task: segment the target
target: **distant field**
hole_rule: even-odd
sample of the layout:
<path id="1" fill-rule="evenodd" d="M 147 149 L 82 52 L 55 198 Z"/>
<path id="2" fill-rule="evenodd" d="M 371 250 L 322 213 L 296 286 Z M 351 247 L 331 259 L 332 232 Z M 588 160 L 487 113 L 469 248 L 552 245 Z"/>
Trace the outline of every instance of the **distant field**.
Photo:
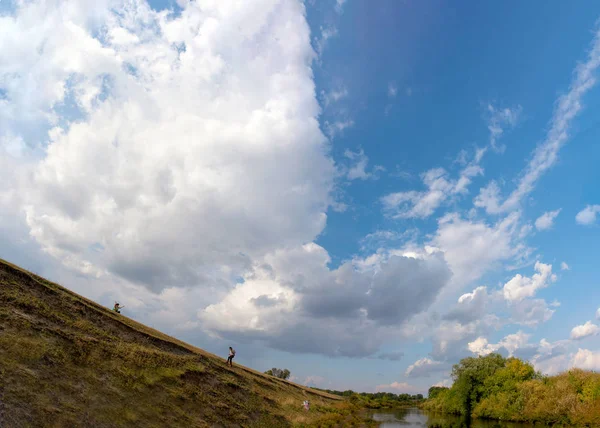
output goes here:
<path id="1" fill-rule="evenodd" d="M 351 404 L 339 397 L 271 377 L 239 365 L 230 370 L 223 359 L 152 329 L 9 263 L 0 259 L 0 427 L 120 427 L 214 427 L 363 426 Z M 306 413 L 301 407 L 305 399 L 311 400 L 311 411 Z"/>

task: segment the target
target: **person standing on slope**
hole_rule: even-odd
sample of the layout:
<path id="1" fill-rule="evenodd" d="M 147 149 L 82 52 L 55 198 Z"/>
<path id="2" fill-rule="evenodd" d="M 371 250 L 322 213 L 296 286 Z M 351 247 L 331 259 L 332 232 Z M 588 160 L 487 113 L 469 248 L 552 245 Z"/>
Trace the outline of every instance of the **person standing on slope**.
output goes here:
<path id="1" fill-rule="evenodd" d="M 120 309 L 121 309 L 125 306 L 122 306 L 117 302 L 116 301 L 113 309 L 114 312 L 115 310 L 115 312 L 120 314 Z"/>
<path id="2" fill-rule="evenodd" d="M 227 364 L 230 366 L 232 366 L 232 361 L 235 356 L 235 350 L 231 347 L 229 347 L 229 356 L 227 360 Z"/>

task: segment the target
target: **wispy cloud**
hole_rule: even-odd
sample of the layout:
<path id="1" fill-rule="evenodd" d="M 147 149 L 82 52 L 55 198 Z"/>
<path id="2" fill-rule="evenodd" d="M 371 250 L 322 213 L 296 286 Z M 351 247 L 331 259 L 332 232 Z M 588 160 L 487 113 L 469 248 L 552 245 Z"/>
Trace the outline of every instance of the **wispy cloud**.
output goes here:
<path id="1" fill-rule="evenodd" d="M 561 211 L 559 208 L 558 210 L 546 212 L 542 215 L 536 219 L 535 224 L 536 229 L 540 231 L 547 230 L 552 228 L 554 221 Z"/>
<path id="2" fill-rule="evenodd" d="M 390 82 L 388 85 L 388 92 L 387 90 L 388 97 L 393 98 L 397 97 L 398 89 L 395 83 L 394 82 Z"/>
<path id="3" fill-rule="evenodd" d="M 425 218 L 431 215 L 442 203 L 450 193 L 454 185 L 448 180 L 446 171 L 442 168 L 436 168 L 428 171 L 422 175 L 423 182 L 429 190 L 420 192 L 416 191 L 399 192 L 388 194 L 381 199 L 385 211 L 393 218 Z"/>
<path id="4" fill-rule="evenodd" d="M 483 149 L 477 149 L 474 158 L 460 171 L 458 179 L 450 179 L 446 170 L 442 168 L 435 168 L 427 171 L 420 176 L 427 189 L 426 191 L 410 191 L 391 193 L 385 196 L 381 199 L 385 211 L 393 218 L 426 218 L 433 214 L 437 208 L 449 198 L 453 196 L 468 193 L 468 187 L 474 177 L 483 174 L 483 169 L 478 165 L 483 155 Z"/>
<path id="5" fill-rule="evenodd" d="M 328 44 L 329 40 L 337 36 L 339 32 L 335 26 L 329 26 L 325 27 L 320 27 L 320 35 L 314 38 L 314 46 L 317 53 L 319 57 L 321 57 L 325 49 Z"/>
<path id="6" fill-rule="evenodd" d="M 391 177 L 398 178 L 405 180 L 411 180 L 414 178 L 412 174 L 410 172 L 403 170 L 397 165 L 395 170 L 396 171 L 390 172 L 389 176 Z"/>
<path id="7" fill-rule="evenodd" d="M 475 205 L 486 209 L 488 213 L 500 213 L 509 211 L 517 207 L 524 196 L 528 195 L 534 189 L 537 182 L 544 173 L 555 164 L 560 149 L 569 139 L 569 132 L 572 121 L 582 109 L 582 99 L 596 83 L 595 75 L 600 64 L 600 28 L 595 34 L 587 60 L 576 67 L 573 80 L 567 93 L 558 99 L 550 124 L 550 128 L 543 143 L 536 148 L 518 183 L 517 187 L 504 202 L 500 202 L 500 190 L 496 182 L 491 182 L 480 194 L 475 200 Z"/>
<path id="8" fill-rule="evenodd" d="M 408 377 L 429 377 L 433 373 L 438 373 L 441 371 L 445 371 L 449 369 L 449 365 L 445 363 L 438 361 L 433 360 L 429 358 L 423 358 L 418 360 L 406 369 L 405 374 Z"/>
<path id="9" fill-rule="evenodd" d="M 342 14 L 344 5 L 347 1 L 348 0 L 336 0 L 336 2 L 335 9 L 338 14 Z"/>
<path id="10" fill-rule="evenodd" d="M 600 213 L 600 205 L 588 205 L 576 215 L 576 223 L 583 225 L 593 225 L 596 221 L 597 214 Z"/>
<path id="11" fill-rule="evenodd" d="M 383 166 L 377 165 L 374 167 L 372 172 L 367 172 L 367 168 L 369 159 L 364 153 L 365 152 L 361 149 L 355 153 L 347 149 L 343 155 L 352 162 L 346 173 L 346 177 L 350 180 L 361 179 L 359 180 L 375 179 L 379 178 L 377 172 L 384 170 Z"/>
<path id="12" fill-rule="evenodd" d="M 519 105 L 511 108 L 498 108 L 491 104 L 488 104 L 487 108 L 487 112 L 489 116 L 488 123 L 488 127 L 490 134 L 490 146 L 494 151 L 501 152 L 505 151 L 505 145 L 500 145 L 498 141 L 504 133 L 506 128 L 512 128 L 517 124 L 523 108 Z"/>
<path id="13" fill-rule="evenodd" d="M 324 124 L 324 129 L 328 136 L 332 139 L 354 125 L 354 120 L 341 120 L 332 122 L 326 121 Z"/>
<path id="14" fill-rule="evenodd" d="M 321 91 L 321 97 L 323 101 L 323 106 L 326 107 L 343 99 L 348 97 L 348 92 L 347 87 L 343 86 L 336 89 L 333 89 L 328 92 Z"/>

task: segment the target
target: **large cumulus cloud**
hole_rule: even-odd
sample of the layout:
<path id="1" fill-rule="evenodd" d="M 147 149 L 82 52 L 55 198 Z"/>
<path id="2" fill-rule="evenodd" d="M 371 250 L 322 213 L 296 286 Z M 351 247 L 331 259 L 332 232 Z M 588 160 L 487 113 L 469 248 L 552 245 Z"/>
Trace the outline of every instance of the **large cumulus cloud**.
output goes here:
<path id="1" fill-rule="evenodd" d="M 312 241 L 324 228 L 335 169 L 317 119 L 319 112 L 310 65 L 314 55 L 302 3 L 294 1 L 222 2 L 189 2 L 177 16 L 151 10 L 145 1 L 122 2 L 108 1 L 86 5 L 69 2 L 27 2 L 19 5 L 14 16 L 2 18 L 0 80 L 5 94 L 0 115 L 5 128 L 22 135 L 24 146 L 45 145 L 43 156 L 32 173 L 23 204 L 31 234 L 45 250 L 75 268 L 99 275 L 109 272 L 159 291 L 172 285 L 219 284 L 239 275 L 256 259 L 279 246 L 296 245 Z M 23 123 L 48 130 L 41 140 L 27 133 Z M 26 102 L 34 92 L 35 103 Z"/>

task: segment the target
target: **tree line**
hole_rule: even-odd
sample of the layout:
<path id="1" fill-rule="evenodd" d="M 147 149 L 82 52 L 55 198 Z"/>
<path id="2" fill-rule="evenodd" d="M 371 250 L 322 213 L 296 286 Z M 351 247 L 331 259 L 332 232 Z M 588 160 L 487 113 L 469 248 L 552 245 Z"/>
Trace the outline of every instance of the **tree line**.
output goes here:
<path id="1" fill-rule="evenodd" d="M 417 394 L 413 395 L 405 393 L 396 394 L 388 392 L 378 392 L 374 393 L 360 392 L 356 392 L 352 390 L 338 391 L 339 390 L 322 389 L 313 387 L 313 389 L 317 389 L 331 394 L 349 398 L 350 401 L 363 407 L 375 409 L 384 408 L 389 408 L 416 405 L 422 402 L 424 398 L 422 394 Z"/>

